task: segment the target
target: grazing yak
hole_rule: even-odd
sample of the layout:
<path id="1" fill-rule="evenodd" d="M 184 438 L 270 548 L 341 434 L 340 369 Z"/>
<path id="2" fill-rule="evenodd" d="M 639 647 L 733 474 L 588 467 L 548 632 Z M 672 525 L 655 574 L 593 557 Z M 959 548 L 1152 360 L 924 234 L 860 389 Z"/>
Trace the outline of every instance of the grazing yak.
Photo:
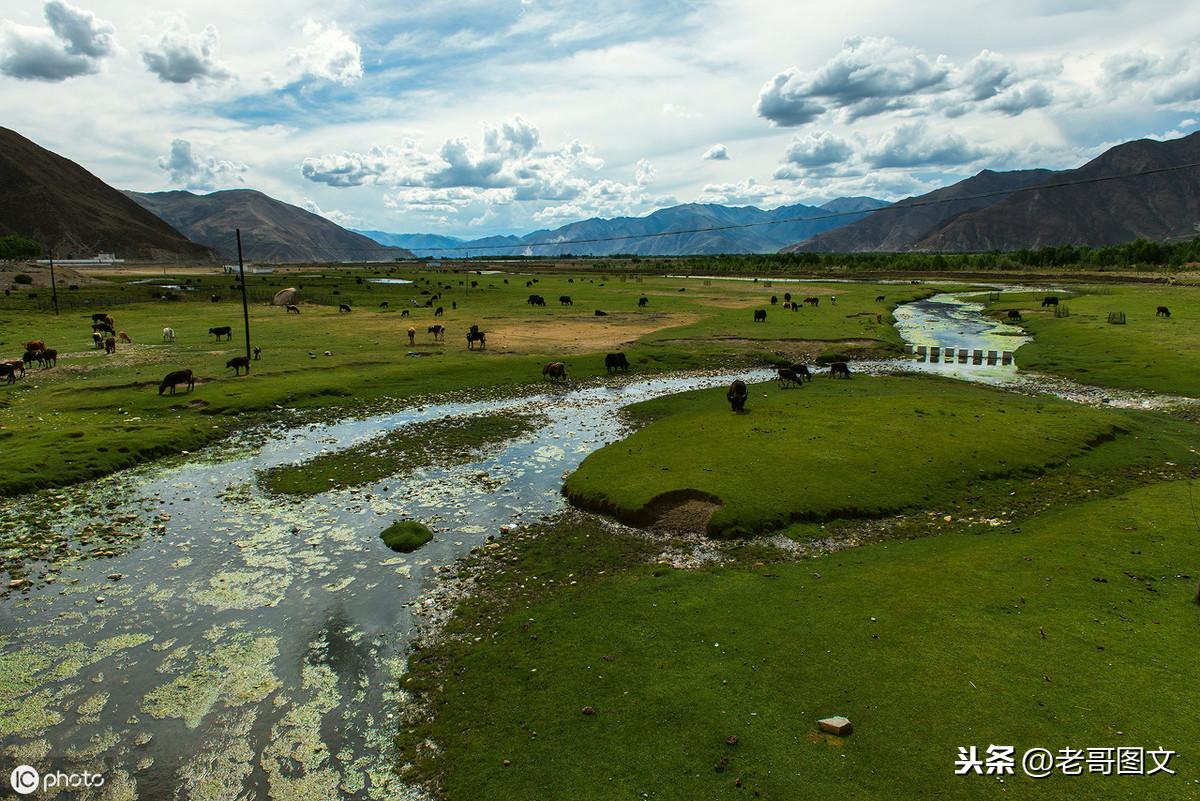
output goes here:
<path id="1" fill-rule="evenodd" d="M 478 342 L 481 350 L 486 348 L 486 333 L 480 330 L 477 324 L 473 324 L 466 334 L 466 338 L 469 350 L 473 349 L 475 343 Z"/>
<path id="2" fill-rule="evenodd" d="M 105 354 L 110 355 L 116 352 L 116 341 L 114 337 L 111 336 L 105 339 L 104 344 Z"/>
<path id="3" fill-rule="evenodd" d="M 352 309 L 350 305 L 345 303 L 341 303 L 343 304 L 339 304 L 339 310 L 338 308 L 339 313 L 351 313 Z"/>
<path id="4" fill-rule="evenodd" d="M 529 296 L 527 301 L 528 305 L 544 307 L 546 303 L 543 297 L 537 294 L 533 294 Z"/>
<path id="5" fill-rule="evenodd" d="M 607 312 L 598 309 L 594 311 L 594 316 L 599 317 L 608 316 Z"/>
<path id="6" fill-rule="evenodd" d="M 235 369 L 235 376 L 240 375 L 240 370 L 245 368 L 247 375 L 250 370 L 250 359 L 245 356 L 238 356 L 227 361 L 226 367 Z"/>
<path id="7" fill-rule="evenodd" d="M 640 308 L 644 307 L 648 305 L 648 298 L 645 296 L 641 296 L 638 301 L 638 307 Z"/>
<path id="8" fill-rule="evenodd" d="M 103 347 L 103 339 L 102 335 L 98 332 L 93 332 L 92 335 L 93 343 L 96 348 L 99 349 Z"/>
<path id="9" fill-rule="evenodd" d="M 291 304 L 287 304 L 285 307 L 285 312 L 288 313 L 301 314 L 300 309 L 297 305 Z"/>
<path id="10" fill-rule="evenodd" d="M 567 380 L 567 375 L 565 363 L 559 362 L 550 362 L 545 365 L 542 372 L 543 378 L 549 378 L 555 380 Z"/>
<path id="11" fill-rule="evenodd" d="M 379 308 L 382 309 L 388 309 L 389 307 L 389 303 L 388 301 L 384 301 L 379 304 Z"/>
<path id="12" fill-rule="evenodd" d="M 176 342 L 176 337 L 174 329 L 170 327 L 164 327 L 162 330 L 162 337 L 164 342 Z"/>
<path id="13" fill-rule="evenodd" d="M 109 320 L 107 313 L 101 312 L 91 314 L 92 323 L 96 323 Z"/>
<path id="14" fill-rule="evenodd" d="M 776 305 L 778 302 L 778 297 L 774 295 L 770 296 L 770 301 L 771 305 Z"/>
<path id="15" fill-rule="evenodd" d="M 1016 309 L 1012 309 L 1007 311 L 1007 316 L 1009 320 L 1014 320 L 1019 321 L 1023 319 L 1020 311 Z"/>
<path id="16" fill-rule="evenodd" d="M 834 362 L 829 365 L 830 369 L 829 376 L 835 378 L 839 376 L 849 379 L 851 377 L 851 372 L 846 362 Z"/>
<path id="17" fill-rule="evenodd" d="M 435 342 L 444 340 L 445 327 L 439 324 L 436 324 L 427 328 L 427 333 L 432 334 Z"/>
<path id="18" fill-rule="evenodd" d="M 605 358 L 605 363 L 606 369 L 610 372 L 617 369 L 628 371 L 630 366 L 625 353 L 621 352 L 615 353 L 608 353 Z"/>
<path id="19" fill-rule="evenodd" d="M 797 375 L 802 380 L 812 381 L 812 374 L 806 363 L 794 363 L 787 368 Z"/>
<path id="20" fill-rule="evenodd" d="M 111 335 L 115 334 L 115 329 L 109 324 L 105 322 L 92 324 L 92 329 L 94 333 L 98 333 Z"/>
<path id="21" fill-rule="evenodd" d="M 161 397 L 169 386 L 170 394 L 174 395 L 178 384 L 186 384 L 188 391 L 193 391 L 195 384 L 195 379 L 193 373 L 189 368 L 168 373 L 160 383 L 158 393 Z"/>
<path id="22" fill-rule="evenodd" d="M 409 327 L 407 331 L 410 346 L 415 344 L 415 340 L 416 330 L 414 327 Z"/>
<path id="23" fill-rule="evenodd" d="M 806 304 L 814 306 L 814 307 L 819 306 L 820 301 L 819 297 L 812 296 L 805 298 L 803 302 Z"/>
<path id="24" fill-rule="evenodd" d="M 402 309 L 401 316 L 403 318 L 408 318 L 410 315 L 409 309 Z"/>
<path id="25" fill-rule="evenodd" d="M 789 303 L 791 304 L 787 304 L 791 311 L 796 312 L 798 311 L 800 307 L 798 303 L 794 302 Z"/>
<path id="26" fill-rule="evenodd" d="M 1159 316 L 1163 317 L 1170 318 L 1171 314 L 1169 308 L 1161 305 L 1157 307 L 1156 313 L 1156 317 Z"/>
<path id="27" fill-rule="evenodd" d="M 24 343 L 25 350 L 35 352 L 45 349 L 45 342 L 42 340 L 31 340 Z"/>
<path id="28" fill-rule="evenodd" d="M 573 305 L 573 301 L 571 297 L 567 295 L 562 295 L 559 299 L 560 305 L 568 306 Z"/>
<path id="29" fill-rule="evenodd" d="M 444 312 L 444 307 L 439 306 L 435 309 L 434 314 L 435 317 L 439 317 L 443 316 Z"/>
<path id="30" fill-rule="evenodd" d="M 11 368 L 15 377 L 15 372 L 19 372 L 23 378 L 26 374 L 26 370 L 24 361 L 20 359 L 15 359 L 13 360 L 8 360 L 4 362 L 0 362 L 0 364 L 6 364 Z"/>
<path id="31" fill-rule="evenodd" d="M 731 405 L 732 411 L 739 413 L 745 411 L 745 405 L 748 395 L 748 391 L 746 383 L 740 379 L 732 382 L 727 393 L 727 399 Z"/>
<path id="32" fill-rule="evenodd" d="M 789 368 L 780 368 L 777 372 L 777 376 L 781 388 L 786 388 L 789 384 L 802 386 L 802 380 L 798 374 Z"/>
<path id="33" fill-rule="evenodd" d="M 758 322 L 765 322 L 767 318 L 767 314 L 766 310 L 760 310 L 755 310 L 753 314 L 753 321 L 757 323 Z"/>
<path id="34" fill-rule="evenodd" d="M 41 359 L 42 349 L 37 350 L 26 350 L 22 357 L 22 362 L 26 367 L 36 361 L 40 363 Z"/>
<path id="35" fill-rule="evenodd" d="M 1059 306 L 1059 298 L 1056 296 L 1045 296 L 1042 301 L 1042 307 L 1051 306 Z"/>
<path id="36" fill-rule="evenodd" d="M 6 383 L 11 384 L 15 383 L 16 377 L 16 369 L 13 364 L 6 362 L 0 362 L 0 377 L 4 378 Z"/>
<path id="37" fill-rule="evenodd" d="M 216 337 L 216 341 L 220 341 L 223 336 L 230 340 L 232 337 L 232 330 L 231 326 L 212 327 L 208 331 L 209 335 L 212 335 Z"/>

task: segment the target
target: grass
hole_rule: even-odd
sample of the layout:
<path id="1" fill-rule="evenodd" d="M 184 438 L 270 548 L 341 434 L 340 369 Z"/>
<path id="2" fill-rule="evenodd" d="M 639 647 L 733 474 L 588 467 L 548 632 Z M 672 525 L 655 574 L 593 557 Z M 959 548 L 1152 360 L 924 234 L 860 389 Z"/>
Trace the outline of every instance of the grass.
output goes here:
<path id="1" fill-rule="evenodd" d="M 40 308 L 46 292 L 0 297 L 0 357 L 17 358 L 23 341 L 38 338 L 60 351 L 59 367 L 33 371 L 14 386 L 0 386 L 0 492 L 11 493 L 78 482 L 165 455 L 194 450 L 291 409 L 316 417 L 343 416 L 437 393 L 468 394 L 509 391 L 541 381 L 541 365 L 551 359 L 565 361 L 573 381 L 604 375 L 603 352 L 625 350 L 636 373 L 647 373 L 773 361 L 801 346 L 795 337 L 820 339 L 818 350 L 843 337 L 878 337 L 879 347 L 890 347 L 895 335 L 888 326 L 867 327 L 865 314 L 883 311 L 872 295 L 895 289 L 864 285 L 835 285 L 843 295 L 834 315 L 827 307 L 771 315 L 769 332 L 750 323 L 750 310 L 765 303 L 771 293 L 819 291 L 821 285 L 777 284 L 772 288 L 747 283 L 650 277 L 623 279 L 602 273 L 507 276 L 367 268 L 340 269 L 316 267 L 247 278 L 253 294 L 266 295 L 284 286 L 298 286 L 309 299 L 298 316 L 257 301 L 250 308 L 254 344 L 264 348 L 250 375 L 236 378 L 224 363 L 245 350 L 241 310 L 226 275 L 196 272 L 157 276 L 150 280 L 196 287 L 177 301 L 152 300 L 148 284 L 133 284 L 134 274 L 119 274 L 112 283 L 61 293 L 65 309 L 59 317 Z M 135 342 L 108 357 L 90 347 L 90 314 L 107 310 Z M 199 378 L 195 392 L 158 396 L 157 384 L 169 370 L 191 368 Z M 488 351 L 467 351 L 462 333 L 473 323 L 490 333 Z M 410 307 L 413 299 L 423 304 L 440 285 L 445 315 L 435 321 L 432 309 Z M 354 279 L 376 276 L 413 279 L 412 285 L 359 285 Z M 206 332 L 216 325 L 232 325 L 234 340 L 217 343 Z M 425 329 L 436 321 L 450 329 L 445 343 L 435 343 Z M 548 298 L 547 308 L 531 307 L 524 301 L 533 292 Z M 356 311 L 345 315 L 327 303 L 349 302 Z M 177 342 L 162 343 L 162 327 L 173 327 Z M 417 328 L 416 345 L 408 345 L 408 326 Z M 575 299 L 571 307 L 556 303 L 562 293 Z M 636 306 L 643 293 L 651 301 L 644 310 Z M 760 338 L 744 340 L 732 336 L 740 331 Z M 717 317 L 710 327 L 687 328 Z M 213 292 L 223 297 L 218 304 L 206 300 Z M 609 311 L 608 317 L 594 317 L 595 308 Z"/>
<path id="2" fill-rule="evenodd" d="M 259 487 L 276 494 L 309 495 L 335 489 L 367 485 L 394 475 L 404 475 L 433 464 L 447 466 L 469 461 L 478 451 L 501 444 L 531 430 L 542 422 L 538 416 L 504 413 L 425 421 L 404 426 L 350 447 L 325 453 L 300 463 L 274 467 L 258 472 Z"/>
<path id="3" fill-rule="evenodd" d="M 433 534 L 428 527 L 417 521 L 398 521 L 389 526 L 380 533 L 380 537 L 388 547 L 394 551 L 406 553 L 412 552 L 433 539 Z"/>
<path id="4" fill-rule="evenodd" d="M 1020 348 L 1016 358 L 1023 369 L 1061 375 L 1089 384 L 1200 397 L 1200 287 L 1126 284 L 1078 287 L 1078 294 L 1060 294 L 1061 302 L 1069 308 L 1070 316 L 1055 318 L 1053 308 L 1042 309 L 1040 303 L 1045 294 L 1005 294 L 990 309 L 1002 315 L 1010 309 L 1021 309 L 1023 325 L 1034 337 L 1034 341 Z M 1125 312 L 1126 325 L 1108 324 L 1109 312 Z M 1168 306 L 1171 318 L 1155 317 L 1158 305 Z"/>
<path id="5" fill-rule="evenodd" d="M 409 723 L 399 738 L 418 775 L 435 785 L 447 801 L 525 798 L 648 798 L 669 801 L 703 798 L 1007 798 L 1040 799 L 1191 797 L 1200 773 L 1187 751 L 1200 735 L 1200 723 L 1183 713 L 1200 673 L 1195 657 L 1197 532 L 1189 510 L 1195 482 L 1175 481 L 1047 511 L 1019 527 L 882 543 L 792 564 L 752 563 L 687 571 L 635 565 L 646 550 L 633 538 L 575 520 L 513 546 L 497 563 L 504 575 L 480 569 L 482 600 L 459 610 L 448 639 L 416 655 L 406 685 L 426 700 L 434 717 Z M 1171 764 L 1180 775 L 1147 777 L 1057 776 L 1041 780 L 952 775 L 958 747 L 997 743 L 1026 748 L 1163 747 L 1185 752 Z M 843 713 L 856 724 L 845 741 L 816 734 L 817 718 Z M 607 565 L 577 553 L 581 544 L 613 555 Z M 577 576 L 569 585 L 548 548 Z M 438 750 L 419 746 L 429 736 Z"/>
<path id="6" fill-rule="evenodd" d="M 691 495 L 717 499 L 723 506 L 709 519 L 710 534 L 736 536 L 782 528 L 797 521 L 872 517 L 942 503 L 992 479 L 1039 474 L 1114 438 L 1129 437 L 1149 426 L 1124 413 L 1083 408 L 1063 401 L 1028 397 L 959 382 L 915 376 L 862 377 L 840 382 L 821 376 L 801 389 L 780 390 L 775 384 L 752 385 L 747 415 L 732 414 L 721 389 L 664 397 L 631 407 L 630 414 L 645 425 L 633 435 L 591 454 L 566 481 L 564 490 L 577 505 L 605 511 L 631 522 L 645 523 L 655 515 L 659 500 Z"/>

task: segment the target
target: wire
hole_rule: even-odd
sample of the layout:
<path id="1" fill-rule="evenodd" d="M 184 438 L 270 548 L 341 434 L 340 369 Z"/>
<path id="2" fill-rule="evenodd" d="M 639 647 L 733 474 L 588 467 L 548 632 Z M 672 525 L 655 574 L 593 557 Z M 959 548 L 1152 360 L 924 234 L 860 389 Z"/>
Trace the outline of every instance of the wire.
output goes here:
<path id="1" fill-rule="evenodd" d="M 875 210 L 831 212 L 815 216 L 782 218 L 773 220 L 672 230 L 659 232 L 561 240 L 534 243 L 524 242 L 509 244 L 468 245 L 441 247 L 417 248 L 422 251 L 441 253 L 555 247 L 570 245 L 649 239 L 688 234 L 736 230 L 795 222 L 814 222 L 850 216 L 871 216 L 884 212 L 926 207 L 941 204 L 1015 195 L 1019 193 L 1071 187 L 1146 176 L 1181 170 L 1200 168 L 1200 162 L 1153 168 L 1122 174 L 1036 184 L 1009 190 L 997 190 L 961 196 L 923 200 L 907 199 Z M 400 247 L 380 245 L 379 247 L 349 248 L 318 248 L 325 252 L 387 252 Z"/>

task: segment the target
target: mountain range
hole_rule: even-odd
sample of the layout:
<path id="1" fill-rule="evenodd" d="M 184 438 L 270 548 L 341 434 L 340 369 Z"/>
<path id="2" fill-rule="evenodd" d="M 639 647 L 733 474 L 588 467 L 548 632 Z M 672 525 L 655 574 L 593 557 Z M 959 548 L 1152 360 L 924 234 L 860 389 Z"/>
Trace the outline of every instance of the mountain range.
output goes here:
<path id="1" fill-rule="evenodd" d="M 215 257 L 210 248 L 189 240 L 161 219 L 77 164 L 40 146 L 14 131 L 0 127 L 0 235 L 19 234 L 32 238 L 59 258 L 89 258 L 100 252 L 112 252 L 123 258 L 130 258 L 211 262 Z"/>
<path id="2" fill-rule="evenodd" d="M 126 195 L 194 241 L 210 247 L 228 260 L 236 257 L 235 229 L 240 229 L 244 259 L 257 262 L 376 261 L 412 257 L 413 253 L 402 248 L 383 246 L 373 240 L 344 228 L 321 216 L 251 189 L 234 189 L 200 195 L 185 191 L 146 193 L 126 191 Z"/>
<path id="3" fill-rule="evenodd" d="M 1065 171 L 1029 170 L 1010 172 L 985 171 L 949 187 L 899 202 L 852 224 L 790 245 L 785 251 L 826 252 L 918 251 L 927 252 L 973 252 L 1035 248 L 1064 244 L 1098 246 L 1123 243 L 1138 238 L 1165 240 L 1196 236 L 1200 220 L 1200 136 L 1199 132 L 1179 139 L 1164 141 L 1142 139 L 1115 146 L 1077 169 Z"/>
<path id="4" fill-rule="evenodd" d="M 684 204 L 661 209 L 641 217 L 594 218 L 568 224 L 552 230 L 538 230 L 522 236 L 496 236 L 470 241 L 432 234 L 394 234 L 376 231 L 359 231 L 378 242 L 405 247 L 422 257 L 453 256 L 559 256 L 567 254 L 600 256 L 627 254 L 646 256 L 752 253 L 772 253 L 795 241 L 859 220 L 889 203 L 869 197 L 839 198 L 820 206 L 798 204 L 763 210 L 753 206 L 727 206 L 715 204 Z"/>

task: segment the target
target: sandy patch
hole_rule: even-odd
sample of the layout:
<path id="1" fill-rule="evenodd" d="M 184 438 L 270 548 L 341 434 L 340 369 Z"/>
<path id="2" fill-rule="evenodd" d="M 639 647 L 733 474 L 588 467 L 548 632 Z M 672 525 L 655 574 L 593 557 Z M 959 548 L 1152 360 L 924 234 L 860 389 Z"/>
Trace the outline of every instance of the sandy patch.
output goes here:
<path id="1" fill-rule="evenodd" d="M 667 328 L 689 324 L 701 319 L 696 315 L 679 313 L 669 314 L 614 313 L 606 317 L 592 317 L 542 321 L 507 321 L 484 326 L 489 350 L 516 353 L 540 353 L 551 351 L 558 353 L 592 352 L 624 346 L 647 334 Z"/>

